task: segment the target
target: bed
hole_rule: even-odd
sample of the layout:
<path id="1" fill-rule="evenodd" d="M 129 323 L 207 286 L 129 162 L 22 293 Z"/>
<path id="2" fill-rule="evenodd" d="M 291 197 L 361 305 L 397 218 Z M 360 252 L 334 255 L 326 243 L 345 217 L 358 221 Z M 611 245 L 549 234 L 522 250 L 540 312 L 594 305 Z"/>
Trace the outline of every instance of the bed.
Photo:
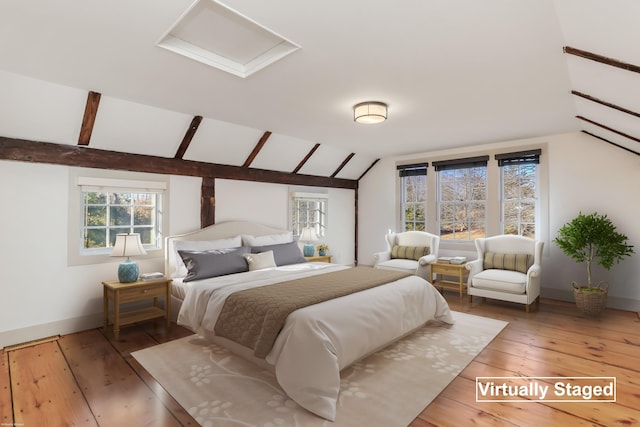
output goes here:
<path id="1" fill-rule="evenodd" d="M 212 341 L 255 363 L 273 371 L 280 385 L 291 399 L 309 411 L 331 421 L 335 420 L 340 384 L 340 370 L 393 342 L 432 320 L 452 324 L 453 320 L 446 301 L 430 283 L 415 275 L 392 276 L 377 279 L 379 283 L 371 287 L 342 292 L 338 296 L 298 308 L 287 315 L 267 348 L 258 344 L 261 352 L 231 334 L 239 331 L 243 338 L 252 328 L 233 323 L 225 330 L 220 324 L 224 321 L 238 321 L 226 308 L 237 295 L 255 292 L 281 292 L 315 286 L 315 282 L 350 281 L 353 275 L 369 275 L 375 269 L 318 262 L 306 262 L 290 232 L 247 221 L 228 221 L 190 233 L 166 238 L 165 253 L 165 274 L 173 279 L 172 296 L 178 313 L 177 322 Z M 334 288 L 347 288 L 353 284 L 338 283 Z"/>

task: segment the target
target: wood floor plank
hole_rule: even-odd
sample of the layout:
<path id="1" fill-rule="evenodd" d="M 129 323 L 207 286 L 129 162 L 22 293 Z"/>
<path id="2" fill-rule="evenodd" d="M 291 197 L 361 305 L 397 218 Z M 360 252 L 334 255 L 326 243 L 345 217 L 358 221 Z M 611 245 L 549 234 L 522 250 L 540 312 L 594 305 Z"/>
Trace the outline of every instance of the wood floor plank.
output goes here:
<path id="1" fill-rule="evenodd" d="M 519 426 L 525 426 L 533 420 L 541 426 L 593 426 L 591 422 L 568 414 L 561 410 L 536 402 L 476 402 L 475 379 L 469 379 L 458 377 L 440 394 L 443 397 L 454 399 L 460 402 L 479 407 L 482 411 L 495 417 L 515 424 Z"/>
<path id="2" fill-rule="evenodd" d="M 109 341 L 114 348 L 125 358 L 129 357 L 132 352 L 159 344 L 155 339 L 145 332 L 143 328 L 136 324 L 121 329 L 120 333 L 119 340 L 115 340 L 112 334 L 107 334 L 105 338 Z"/>
<path id="3" fill-rule="evenodd" d="M 521 331 L 517 332 L 513 329 L 506 331 L 500 338 L 534 347 L 570 354 L 579 354 L 586 359 L 594 361 L 602 361 L 606 359 L 607 364 L 629 369 L 640 371 L 640 366 L 637 362 L 637 349 L 625 344 L 611 341 L 601 338 L 594 338 L 576 333 L 569 333 L 565 330 L 551 329 L 547 328 L 534 334 Z"/>
<path id="4" fill-rule="evenodd" d="M 619 382 L 625 382 L 629 384 L 636 385 L 640 384 L 639 374 L 637 370 L 630 369 L 617 366 L 615 360 L 611 360 L 611 364 L 602 360 L 591 360 L 582 353 L 568 354 L 563 352 L 551 351 L 536 347 L 526 345 L 498 337 L 491 344 L 490 349 L 500 351 L 518 358 L 522 361 L 527 360 L 532 360 L 546 364 L 554 365 L 557 367 L 567 367 L 581 373 L 585 376 L 616 376 Z M 476 360 L 482 361 L 484 351 L 480 353 Z"/>
<path id="5" fill-rule="evenodd" d="M 188 336 L 193 335 L 193 332 L 182 326 L 177 325 L 174 323 L 170 329 L 161 326 L 164 325 L 160 319 L 155 325 L 153 322 L 146 322 L 139 325 L 146 333 L 159 343 L 163 343 Z"/>
<path id="6" fill-rule="evenodd" d="M 575 344 L 583 344 L 588 348 L 595 351 L 609 351 L 616 353 L 632 356 L 636 356 L 639 349 L 632 341 L 622 339 L 616 334 L 609 333 L 605 336 L 596 336 L 560 329 L 539 326 L 531 329 L 511 329 L 507 330 L 502 334 L 502 338 L 538 346 L 543 342 L 553 345 L 561 344 L 567 342 Z M 563 349 L 559 345 L 557 348 Z"/>
<path id="7" fill-rule="evenodd" d="M 132 357 L 126 360 L 163 404 L 167 407 L 182 426 L 199 426 L 198 422 L 190 415 L 188 411 L 179 404 L 135 359 Z"/>
<path id="8" fill-rule="evenodd" d="M 582 402 L 574 403 L 568 402 L 554 403 L 544 402 L 543 405 L 568 414 L 577 418 L 581 418 L 589 423 L 594 422 L 604 425 L 613 425 L 618 422 L 622 425 L 634 425 L 640 417 L 640 412 L 637 408 L 640 401 L 640 388 L 632 386 L 617 384 L 617 402 Z M 580 376 L 580 374 L 575 375 L 571 371 L 567 371 L 560 375 L 546 375 L 540 365 L 530 371 L 523 367 L 522 371 L 516 372 L 495 366 L 488 366 L 482 363 L 475 361 L 468 365 L 461 375 L 469 381 L 474 381 L 477 376 L 520 376 L 527 377 L 550 376 L 568 377 L 573 376 Z M 579 425 L 577 419 L 574 424 L 569 423 L 555 424 L 550 425 Z M 526 409 L 533 403 L 524 403 Z M 505 405 L 519 405 L 514 402 Z M 553 382 L 546 381 L 552 387 Z M 480 405 L 484 408 L 484 402 Z"/>
<path id="9" fill-rule="evenodd" d="M 438 427 L 437 425 L 427 421 L 423 419 L 418 416 L 416 419 L 414 419 L 410 425 L 413 427 Z"/>
<path id="10" fill-rule="evenodd" d="M 466 405 L 456 399 L 452 399 L 445 397 L 439 396 L 417 417 L 420 419 L 438 426 L 476 426 L 480 427 L 485 426 L 489 427 L 496 426 L 513 427 L 518 425 L 495 417 L 474 406 Z M 409 426 L 414 427 L 414 423 Z"/>
<path id="11" fill-rule="evenodd" d="M 13 410 L 16 425 L 33 426 L 61 425 L 94 426 L 98 425 L 59 348 L 57 342 L 49 342 L 31 347 L 9 352 L 9 358 L 11 377 L 11 384 L 13 395 Z"/>
<path id="12" fill-rule="evenodd" d="M 60 340 L 60 345 L 81 388 L 100 425 L 137 425 L 160 426 L 180 426 L 179 422 L 139 377 L 97 329 L 64 336 Z"/>
<path id="13" fill-rule="evenodd" d="M 13 415 L 12 399 L 10 383 L 9 364 L 8 353 L 0 349 L 0 425 L 5 426 L 13 425 L 14 422 Z"/>
<path id="14" fill-rule="evenodd" d="M 111 344 L 120 354 L 126 362 L 137 374 L 141 379 L 171 413 L 182 426 L 198 426 L 198 424 L 192 416 L 131 356 L 132 352 L 157 345 L 160 343 L 194 334 L 192 332 L 180 326 L 173 324 L 169 331 L 166 330 L 164 321 L 148 321 L 121 329 L 120 339 L 116 341 L 112 334 L 107 334 L 106 338 Z"/>
<path id="15" fill-rule="evenodd" d="M 460 375 L 466 378 L 473 379 L 478 376 L 518 376 L 539 377 L 543 376 L 560 377 L 603 376 L 616 377 L 617 399 L 616 405 L 633 409 L 640 408 L 640 378 L 631 376 L 631 381 L 625 381 L 617 368 L 604 365 L 605 372 L 592 373 L 589 365 L 597 366 L 587 361 L 583 362 L 563 358 L 558 362 L 552 361 L 553 356 L 548 357 L 548 360 L 538 360 L 525 357 L 518 359 L 509 354 L 493 350 L 487 348 L 486 353 L 479 355 Z M 492 357 L 490 361 L 485 356 L 492 352 Z M 621 412 L 626 409 L 620 408 Z"/>

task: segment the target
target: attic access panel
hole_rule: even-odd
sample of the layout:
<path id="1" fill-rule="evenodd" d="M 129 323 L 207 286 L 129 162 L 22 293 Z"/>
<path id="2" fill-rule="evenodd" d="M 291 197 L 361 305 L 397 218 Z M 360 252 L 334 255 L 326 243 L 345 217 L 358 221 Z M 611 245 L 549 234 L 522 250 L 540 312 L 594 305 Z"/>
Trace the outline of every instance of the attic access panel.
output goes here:
<path id="1" fill-rule="evenodd" d="M 157 45 L 178 54 L 244 78 L 279 60 L 301 47 L 216 0 L 196 0 L 159 41 Z"/>

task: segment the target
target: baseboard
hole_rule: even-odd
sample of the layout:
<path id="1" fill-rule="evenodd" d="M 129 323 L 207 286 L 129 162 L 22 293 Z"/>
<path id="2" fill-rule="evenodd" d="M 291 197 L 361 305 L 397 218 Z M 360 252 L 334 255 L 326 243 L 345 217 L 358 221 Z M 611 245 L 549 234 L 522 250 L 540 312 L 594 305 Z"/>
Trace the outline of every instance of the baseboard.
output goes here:
<path id="1" fill-rule="evenodd" d="M 103 317 L 102 312 L 90 315 L 57 321 L 45 324 L 36 325 L 24 328 L 0 332 L 0 348 L 4 349 L 6 347 L 40 339 L 46 337 L 68 334 L 99 327 L 103 325 Z"/>
<path id="2" fill-rule="evenodd" d="M 606 306 L 609 308 L 619 309 L 625 311 L 640 312 L 640 300 L 619 297 L 608 295 Z M 573 302 L 575 300 L 573 294 L 573 290 L 562 290 L 558 289 L 542 288 L 541 291 L 541 296 L 544 298 Z"/>
<path id="3" fill-rule="evenodd" d="M 0 332 L 0 350 L 5 347 L 23 343 L 57 335 L 62 335 L 79 332 L 104 326 L 104 321 L 103 312 L 89 315 L 42 324 L 14 330 Z M 137 301 L 128 303 L 126 310 L 142 308 L 150 305 L 149 301 Z M 172 312 L 172 320 L 175 321 L 179 307 Z M 158 302 L 163 308 L 163 301 Z M 110 313 L 110 324 L 112 321 L 112 316 Z"/>

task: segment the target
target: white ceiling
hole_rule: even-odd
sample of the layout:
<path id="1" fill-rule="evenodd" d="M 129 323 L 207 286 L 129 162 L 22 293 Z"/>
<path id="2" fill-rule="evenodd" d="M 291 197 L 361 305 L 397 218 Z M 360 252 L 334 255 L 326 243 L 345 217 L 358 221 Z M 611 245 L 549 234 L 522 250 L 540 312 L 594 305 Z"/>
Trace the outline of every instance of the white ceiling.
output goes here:
<path id="1" fill-rule="evenodd" d="M 12 74 L 0 73 L 0 136 L 26 137 L 61 143 L 76 143 L 87 90 L 103 94 L 90 147 L 173 157 L 194 115 L 205 118 L 184 158 L 241 165 L 265 131 L 274 132 L 252 166 L 290 172 L 317 142 L 322 145 L 301 173 L 331 175 L 351 151 L 357 154 L 339 177 L 357 178 L 375 158 L 574 131 L 590 127 L 575 115 L 594 115 L 626 132 L 640 137 L 640 121 L 571 96 L 572 88 L 640 112 L 640 75 L 562 53 L 565 45 L 640 65 L 640 2 L 636 0 L 414 0 L 403 1 L 327 0 L 320 2 L 293 0 L 224 0 L 226 5 L 302 48 L 244 79 L 158 47 L 157 43 L 191 5 L 194 0 L 3 0 L 0 4 L 0 69 Z M 352 105 L 365 100 L 388 102 L 389 120 L 379 125 L 364 125 L 353 122 Z M 46 131 L 52 116 L 73 130 Z M 59 85 L 37 90 L 44 82 L 18 79 L 14 73 Z M 637 142 L 621 141 L 636 150 Z M 22 110 L 32 118 L 17 117 Z"/>

